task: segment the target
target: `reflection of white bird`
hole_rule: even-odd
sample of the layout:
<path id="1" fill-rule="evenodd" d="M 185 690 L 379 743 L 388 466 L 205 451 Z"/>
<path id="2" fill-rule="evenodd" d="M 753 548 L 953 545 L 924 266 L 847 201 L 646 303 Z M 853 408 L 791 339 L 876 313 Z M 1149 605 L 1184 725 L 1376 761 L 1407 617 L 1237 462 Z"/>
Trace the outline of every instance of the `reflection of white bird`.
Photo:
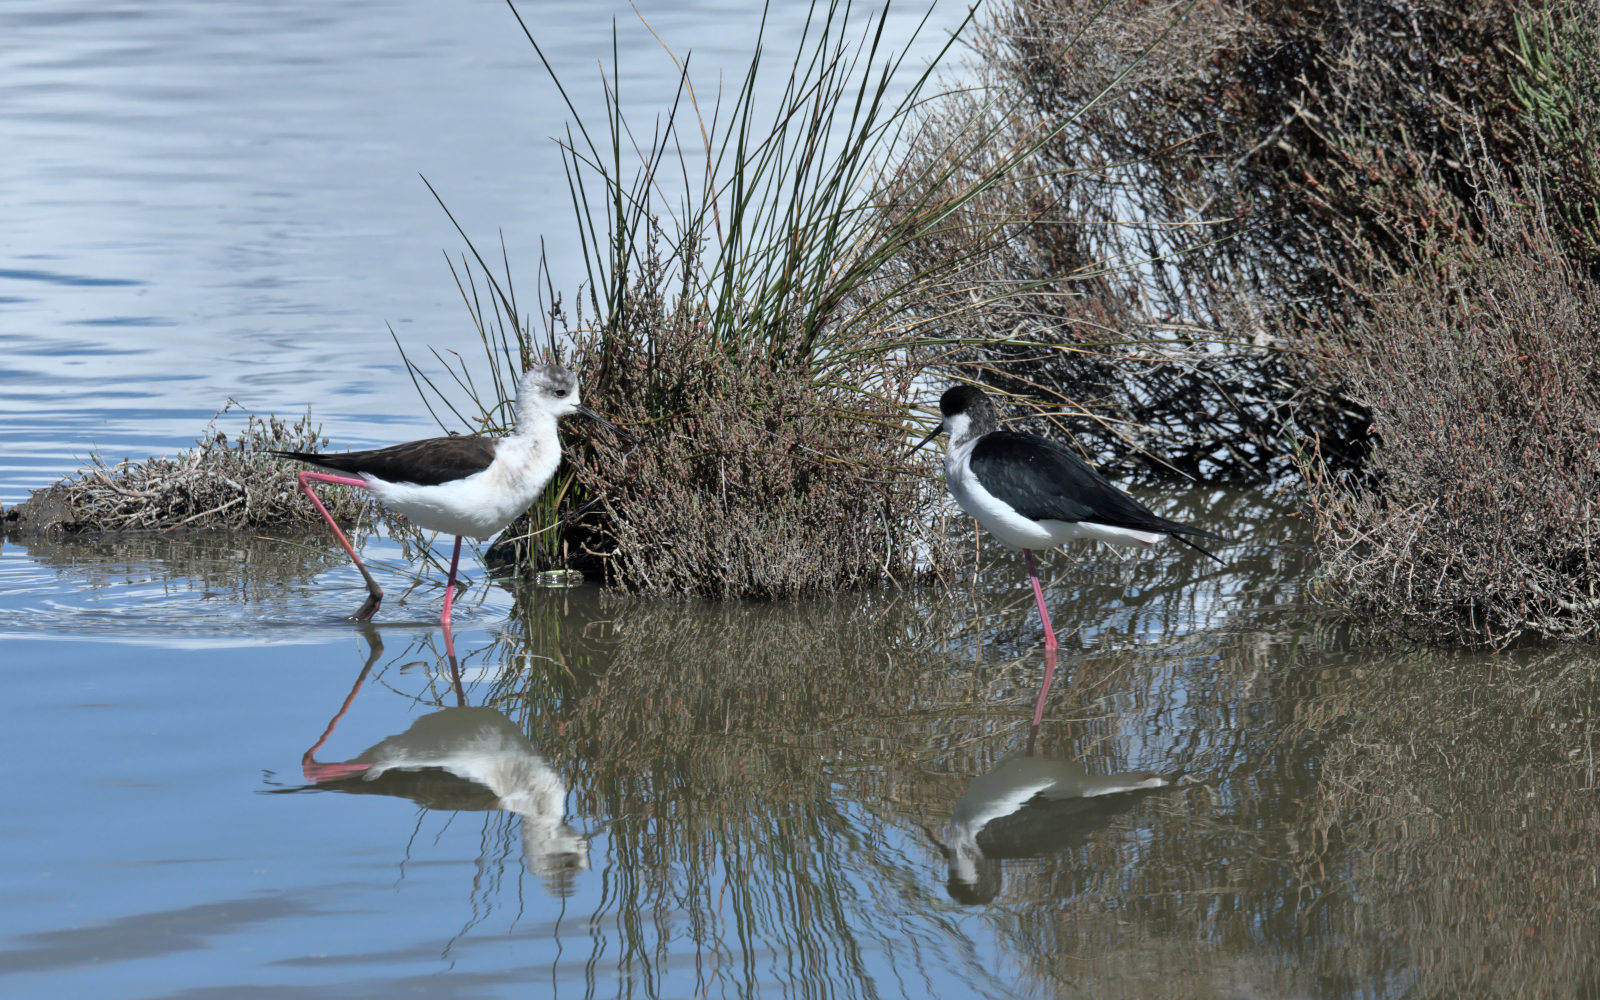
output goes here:
<path id="1" fill-rule="evenodd" d="M 319 786 L 348 792 L 388 794 L 410 798 L 430 808 L 467 809 L 499 809 L 515 813 L 521 818 L 524 855 L 529 868 L 556 891 L 564 890 L 573 873 L 587 868 L 587 840 L 564 823 L 566 788 L 559 774 L 546 762 L 514 722 L 494 709 L 479 707 L 448 708 L 419 717 L 405 732 L 386 738 L 348 762 L 322 764 L 306 758 L 305 775 Z"/>
<path id="2" fill-rule="evenodd" d="M 1128 793 L 1168 786 L 1167 778 L 1146 771 L 1092 777 L 1081 762 L 1012 754 L 991 771 L 974 778 L 954 808 L 950 825 L 951 846 L 940 845 L 949 863 L 948 889 L 953 899 L 964 903 L 989 902 L 999 893 L 1001 878 L 999 858 L 1041 857 L 1074 847 L 1132 805 L 1133 799 Z"/>

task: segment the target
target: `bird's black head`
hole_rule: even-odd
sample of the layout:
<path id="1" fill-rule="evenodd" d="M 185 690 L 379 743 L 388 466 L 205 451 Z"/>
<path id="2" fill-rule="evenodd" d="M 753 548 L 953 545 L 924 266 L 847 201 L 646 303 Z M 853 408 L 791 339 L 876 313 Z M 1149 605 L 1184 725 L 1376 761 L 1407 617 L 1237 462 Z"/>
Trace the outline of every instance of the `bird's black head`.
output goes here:
<path id="1" fill-rule="evenodd" d="M 944 392 L 940 400 L 940 408 L 942 416 L 947 418 L 964 413 L 972 414 L 979 410 L 992 409 L 992 404 L 984 392 L 976 387 L 965 384 L 960 384 L 951 387 Z"/>
<path id="2" fill-rule="evenodd" d="M 942 395 L 940 401 L 941 421 L 912 451 L 919 449 L 941 433 L 950 432 L 954 437 L 964 440 L 974 433 L 980 435 L 988 433 L 998 427 L 998 415 L 992 402 L 982 390 L 970 385 L 960 384 L 947 389 Z"/>

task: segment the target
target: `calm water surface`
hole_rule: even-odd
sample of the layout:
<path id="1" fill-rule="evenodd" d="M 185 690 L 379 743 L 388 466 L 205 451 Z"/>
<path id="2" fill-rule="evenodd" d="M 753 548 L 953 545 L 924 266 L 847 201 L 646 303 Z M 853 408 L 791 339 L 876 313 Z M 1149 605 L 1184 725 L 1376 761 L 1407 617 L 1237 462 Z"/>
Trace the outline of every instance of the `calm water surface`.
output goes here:
<path id="1" fill-rule="evenodd" d="M 0 817 L 0 996 L 181 997 L 1197 997 L 1600 996 L 1595 656 L 1589 651 L 1516 651 L 1488 659 L 1370 650 L 1316 624 L 1300 593 L 1307 576 L 1304 528 L 1277 497 L 1218 491 L 1154 498 L 1163 512 L 1238 536 L 1222 569 L 1172 545 L 1128 560 L 1090 548 L 1046 558 L 1063 652 L 1042 728 L 1028 732 L 1043 656 L 1021 564 L 999 552 L 928 588 L 771 605 L 631 601 L 595 591 L 512 589 L 487 580 L 476 558 L 451 647 L 437 628 L 438 583 L 407 589 L 408 552 L 384 537 L 364 544 L 390 596 L 374 628 L 342 621 L 363 597 L 358 576 L 325 538 L 173 535 L 94 541 L 13 535 L 0 546 L 0 643 L 11 795 Z M 116 455 L 180 448 L 230 395 L 260 412 L 316 406 L 340 442 L 361 445 L 431 428 L 386 338 L 467 350 L 471 335 L 437 252 L 459 244 L 415 176 L 426 172 L 475 233 L 505 227 L 515 263 L 567 226 L 553 150 L 560 109 L 504 8 L 495 4 L 13 4 L 0 5 L 0 214 L 0 500 L 11 504 L 97 448 Z M 748 53 L 745 8 L 686 4 L 646 11 L 657 29 L 734 68 Z M 538 5 L 551 53 L 581 75 L 609 48 L 609 19 L 590 4 Z M 646 91 L 671 85 L 654 43 L 622 10 L 628 71 Z M 1153 773 L 1168 787 L 1092 797 L 1106 775 Z M 1056 791 L 1015 811 L 1032 780 Z"/>

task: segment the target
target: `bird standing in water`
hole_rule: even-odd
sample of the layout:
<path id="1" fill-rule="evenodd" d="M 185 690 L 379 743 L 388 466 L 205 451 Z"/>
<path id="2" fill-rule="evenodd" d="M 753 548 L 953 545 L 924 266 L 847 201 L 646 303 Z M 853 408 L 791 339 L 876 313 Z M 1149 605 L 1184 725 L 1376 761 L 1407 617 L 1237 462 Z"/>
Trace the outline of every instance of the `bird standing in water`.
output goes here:
<path id="1" fill-rule="evenodd" d="M 1056 547 L 1082 537 L 1122 546 L 1150 546 L 1166 534 L 1220 562 L 1185 536 L 1223 539 L 1215 533 L 1161 518 L 1108 481 L 1067 448 L 1036 435 L 1001 429 L 995 405 L 983 391 L 970 385 L 957 385 L 944 392 L 940 400 L 941 422 L 917 445 L 918 449 L 943 432 L 951 436 L 943 463 L 947 486 L 960 507 L 1006 546 L 1023 551 L 1045 633 L 1047 654 L 1058 648 L 1031 550 Z"/>
<path id="2" fill-rule="evenodd" d="M 579 413 L 616 430 L 612 424 L 579 403 L 578 378 L 570 371 L 552 364 L 529 367 L 519 382 L 514 433 L 502 438 L 451 436 L 431 438 L 371 450 L 329 454 L 274 450 L 276 456 L 304 462 L 340 475 L 303 471 L 297 479 L 366 580 L 368 598 L 353 617 L 360 622 L 372 618 L 384 594 L 312 488 L 314 481 L 366 488 L 383 506 L 420 527 L 456 536 L 440 622 L 448 631 L 463 535 L 485 540 L 506 527 L 532 504 L 556 473 L 561 456 L 556 420 L 565 414 Z"/>

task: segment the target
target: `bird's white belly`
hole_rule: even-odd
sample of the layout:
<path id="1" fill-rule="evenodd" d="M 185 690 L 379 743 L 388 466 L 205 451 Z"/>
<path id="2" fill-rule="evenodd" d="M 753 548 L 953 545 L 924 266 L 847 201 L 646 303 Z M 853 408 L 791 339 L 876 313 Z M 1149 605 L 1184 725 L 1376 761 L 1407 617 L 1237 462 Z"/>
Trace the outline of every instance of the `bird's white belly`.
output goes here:
<path id="1" fill-rule="evenodd" d="M 497 492 L 487 485 L 488 473 L 484 472 L 450 483 L 432 486 L 387 482 L 367 477 L 371 492 L 386 508 L 425 529 L 481 539 L 486 538 L 508 525 L 531 501 Z"/>
<path id="2" fill-rule="evenodd" d="M 947 486 L 960 507 L 1005 545 L 1013 549 L 1043 549 L 1056 547 L 1076 539 L 1092 539 L 1123 546 L 1148 546 L 1161 539 L 1161 534 L 1087 522 L 1073 522 L 1050 519 L 1034 520 L 1024 516 L 991 494 L 964 465 L 946 464 Z"/>
<path id="3" fill-rule="evenodd" d="M 553 475 L 560 456 L 553 461 L 539 450 L 519 455 L 510 439 L 503 439 L 495 463 L 483 471 L 453 482 L 430 486 L 388 482 L 364 475 L 373 494 L 385 507 L 425 529 L 484 540 L 507 526 L 533 503 Z"/>

